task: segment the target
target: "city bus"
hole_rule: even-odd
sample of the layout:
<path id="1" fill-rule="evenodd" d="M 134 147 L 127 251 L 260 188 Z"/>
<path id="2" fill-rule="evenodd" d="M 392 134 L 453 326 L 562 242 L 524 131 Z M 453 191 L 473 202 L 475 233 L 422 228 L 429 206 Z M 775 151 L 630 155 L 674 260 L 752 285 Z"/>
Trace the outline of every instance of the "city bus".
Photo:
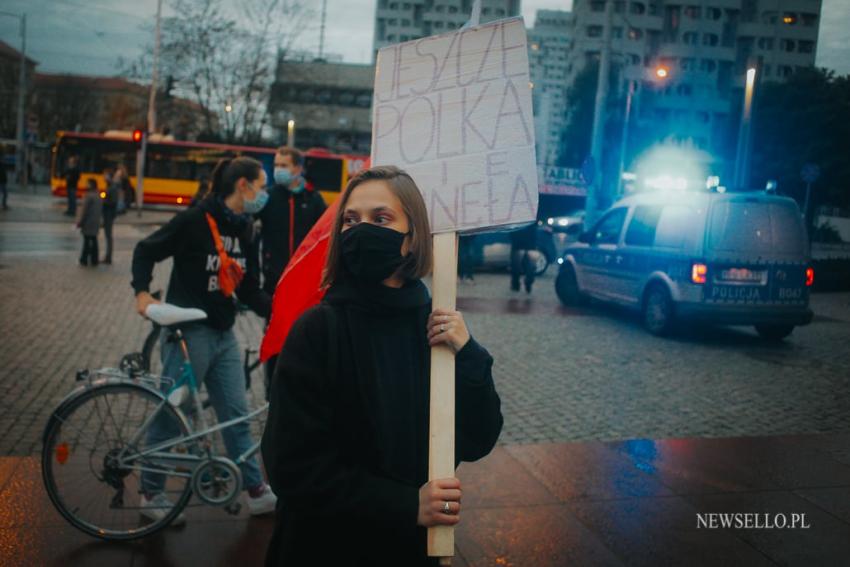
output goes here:
<path id="1" fill-rule="evenodd" d="M 273 180 L 273 161 L 276 148 L 180 141 L 154 136 L 147 143 L 144 183 L 144 204 L 188 206 L 196 192 L 202 175 L 209 177 L 216 163 L 222 158 L 249 155 L 262 163 L 269 180 Z M 54 196 L 66 197 L 65 171 L 68 159 L 72 154 L 79 157 L 81 176 L 77 191 L 80 198 L 89 179 L 95 179 L 99 188 L 105 188 L 104 169 L 122 164 L 128 169 L 132 186 L 136 188 L 136 160 L 139 144 L 132 141 L 132 132 L 113 131 L 102 134 L 73 132 L 59 132 L 52 150 L 51 176 L 51 189 Z M 305 178 L 320 192 L 327 203 L 333 202 L 344 188 L 349 178 L 367 164 L 368 156 L 335 154 L 322 149 L 305 150 Z"/>

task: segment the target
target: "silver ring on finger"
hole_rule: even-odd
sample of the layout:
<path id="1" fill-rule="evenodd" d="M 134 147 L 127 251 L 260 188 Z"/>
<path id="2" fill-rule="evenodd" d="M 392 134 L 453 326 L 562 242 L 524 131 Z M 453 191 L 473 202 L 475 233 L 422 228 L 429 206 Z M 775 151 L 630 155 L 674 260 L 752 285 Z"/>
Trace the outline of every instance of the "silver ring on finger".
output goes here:
<path id="1" fill-rule="evenodd" d="M 443 506 L 442 509 L 442 513 L 447 515 L 451 513 L 450 510 L 450 505 L 448 501 L 445 501 Z"/>
<path id="2" fill-rule="evenodd" d="M 442 333 L 446 332 L 446 326 L 445 324 L 441 324 L 440 327 L 440 332 Z"/>

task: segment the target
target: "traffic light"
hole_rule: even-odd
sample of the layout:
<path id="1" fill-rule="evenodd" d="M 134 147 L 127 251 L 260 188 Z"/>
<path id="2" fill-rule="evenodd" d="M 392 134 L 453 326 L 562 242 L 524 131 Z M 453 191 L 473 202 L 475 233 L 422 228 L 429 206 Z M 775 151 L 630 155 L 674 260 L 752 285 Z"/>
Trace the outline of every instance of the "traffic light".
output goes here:
<path id="1" fill-rule="evenodd" d="M 144 135 L 144 134 L 143 130 L 139 129 L 135 129 L 132 134 L 132 141 L 135 143 L 141 143 L 143 139 Z"/>

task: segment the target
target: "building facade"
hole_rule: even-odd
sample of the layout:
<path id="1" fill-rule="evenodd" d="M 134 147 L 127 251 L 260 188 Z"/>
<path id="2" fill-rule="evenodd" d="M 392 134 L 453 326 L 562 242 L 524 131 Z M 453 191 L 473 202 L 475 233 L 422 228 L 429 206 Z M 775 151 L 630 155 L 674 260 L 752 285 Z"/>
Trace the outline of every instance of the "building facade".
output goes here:
<path id="1" fill-rule="evenodd" d="M 136 83 L 121 78 L 39 73 L 34 78 L 30 112 L 37 117 L 39 140 L 51 142 L 59 130 L 94 132 L 104 132 L 110 130 L 130 130 L 143 127 L 147 121 L 149 86 Z M 157 97 L 157 123 L 159 131 L 168 133 L 181 140 L 196 140 L 199 134 L 206 110 L 202 106 L 192 101 L 177 97 L 168 96 L 161 91 Z"/>
<path id="2" fill-rule="evenodd" d="M 269 108 L 275 139 L 283 143 L 287 140 L 289 120 L 294 120 L 295 145 L 300 148 L 318 147 L 341 153 L 369 154 L 371 144 L 371 110 L 374 76 L 374 66 L 370 65 L 291 60 L 280 57 L 277 64 L 275 79 L 271 89 Z"/>
<path id="3" fill-rule="evenodd" d="M 612 75 L 608 100 L 624 101 L 629 82 L 633 82 L 635 90 L 632 120 L 635 128 L 654 131 L 654 141 L 689 146 L 720 157 L 729 153 L 729 131 L 737 125 L 747 67 L 757 67 L 759 81 L 783 81 L 801 69 L 814 66 L 822 0 L 609 0 L 613 3 L 610 40 Z M 606 0 L 574 0 L 571 34 L 571 48 L 566 81 L 571 84 L 588 63 L 600 60 L 607 22 Z M 661 80 L 654 71 L 661 66 L 668 72 Z M 608 112 L 622 112 L 623 108 L 608 107 Z M 635 148 L 627 154 L 634 156 L 641 148 Z"/>
<path id="4" fill-rule="evenodd" d="M 378 50 L 385 46 L 460 29 L 470 18 L 473 0 L 377 0 L 373 44 L 373 59 Z M 520 0 L 482 0 L 480 23 L 518 15 L 520 12 Z"/>
<path id="5" fill-rule="evenodd" d="M 569 34 L 571 27 L 571 13 L 566 11 L 538 10 L 536 14 L 534 27 L 528 30 L 528 48 L 530 79 L 533 87 L 532 94 L 535 118 L 536 152 L 538 163 L 545 165 L 554 165 L 559 161 L 561 136 L 566 125 L 567 107 L 565 83 L 566 83 L 569 53 Z"/>

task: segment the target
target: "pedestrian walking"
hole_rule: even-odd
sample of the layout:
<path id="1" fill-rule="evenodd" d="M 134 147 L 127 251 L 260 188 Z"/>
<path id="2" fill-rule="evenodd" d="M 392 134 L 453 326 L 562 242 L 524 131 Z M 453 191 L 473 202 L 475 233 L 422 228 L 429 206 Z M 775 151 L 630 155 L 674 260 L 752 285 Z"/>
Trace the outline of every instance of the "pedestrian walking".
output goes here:
<path id="1" fill-rule="evenodd" d="M 537 226 L 536 222 L 532 222 L 524 227 L 511 232 L 511 282 L 510 286 L 512 291 L 520 291 L 520 278 L 523 277 L 523 282 L 526 292 L 530 294 L 535 278 L 535 266 L 532 258 L 530 252 L 537 249 Z"/>
<path id="2" fill-rule="evenodd" d="M 116 172 L 117 176 L 116 177 L 120 182 L 119 200 L 117 206 L 117 215 L 125 214 L 127 209 L 135 206 L 135 190 L 130 181 L 128 170 L 124 164 L 120 164 L 117 168 Z"/>
<path id="3" fill-rule="evenodd" d="M 234 295 L 258 314 L 267 318 L 270 308 L 270 297 L 259 288 L 258 274 L 247 265 L 245 253 L 251 222 L 250 213 L 260 212 L 265 202 L 266 175 L 259 162 L 249 157 L 221 160 L 213 173 L 212 194 L 196 207 L 189 208 L 175 215 L 170 222 L 137 244 L 133 255 L 132 274 L 138 312 L 143 315 L 148 305 L 157 301 L 148 293 L 155 263 L 173 257 L 173 265 L 167 293 L 167 302 L 182 307 L 203 309 L 208 318 L 200 323 L 182 326 L 193 367 L 200 382 L 204 384 L 220 423 L 244 416 L 248 411 L 240 349 L 233 330 L 237 308 Z M 248 507 L 252 515 L 268 513 L 274 510 L 277 499 L 264 480 L 256 457 L 241 462 L 240 467 L 249 496 Z M 147 517 L 160 518 L 168 513 L 172 504 L 163 491 L 165 479 L 160 474 L 145 472 L 142 476 L 141 513 Z M 221 430 L 228 454 L 234 461 L 254 445 L 248 421 Z M 180 345 L 162 336 L 161 351 L 164 375 L 179 378 L 183 360 Z M 177 434 L 156 420 L 149 431 L 148 447 Z"/>
<path id="4" fill-rule="evenodd" d="M 458 275 L 461 283 L 465 282 L 474 285 L 474 268 L 475 264 L 474 243 L 475 235 L 460 235 L 459 240 Z"/>
<path id="5" fill-rule="evenodd" d="M 119 166 L 115 171 L 106 189 L 103 205 L 103 229 L 105 237 L 106 251 L 102 263 L 107 264 L 112 264 L 113 248 L 114 244 L 113 237 L 113 226 L 118 212 L 121 196 L 123 186 L 122 177 L 126 172 L 126 168 Z"/>
<path id="6" fill-rule="evenodd" d="M 496 443 L 503 421 L 491 373 L 493 360 L 488 351 L 471 338 L 462 315 L 458 311 L 432 310 L 430 295 L 421 279 L 432 270 L 432 240 L 425 203 L 413 180 L 397 167 L 385 166 L 362 171 L 350 180 L 334 220 L 323 279 L 327 291 L 322 303 L 304 312 L 289 332 L 271 384 L 271 404 L 261 450 L 272 487 L 281 498 L 265 565 L 411 566 L 430 565 L 426 545 L 427 527 L 458 524 L 462 491 L 457 478 L 428 480 L 430 347 L 445 344 L 456 352 L 456 453 L 458 461 L 474 461 L 488 454 Z"/>
<path id="7" fill-rule="evenodd" d="M 273 295 L 279 279 L 290 259 L 304 238 L 326 209 L 325 203 L 319 192 L 314 190 L 305 180 L 304 161 L 303 153 L 294 148 L 284 146 L 277 150 L 274 160 L 274 183 L 269 192 L 269 202 L 257 216 L 261 224 L 260 233 L 259 261 L 262 267 L 263 279 L 263 288 L 269 295 Z M 266 396 L 268 399 L 268 387 L 277 359 L 275 355 L 265 363 Z"/>
<path id="8" fill-rule="evenodd" d="M 73 155 L 68 158 L 66 165 L 65 177 L 67 196 L 67 208 L 64 214 L 67 216 L 76 216 L 77 198 L 77 189 L 81 175 L 78 156 Z"/>
<path id="9" fill-rule="evenodd" d="M 8 210 L 7 197 L 8 199 L 8 191 L 7 187 L 8 177 L 6 169 L 4 164 L 0 163 L 0 191 L 2 191 L 2 210 Z M 2 147 L 0 147 L 0 156 L 2 156 Z"/>
<path id="10" fill-rule="evenodd" d="M 81 266 L 98 266 L 98 243 L 97 239 L 101 224 L 102 208 L 102 201 L 98 191 L 97 182 L 90 178 L 87 182 L 87 188 L 77 226 L 80 230 L 83 237 L 83 245 L 79 262 Z"/>

